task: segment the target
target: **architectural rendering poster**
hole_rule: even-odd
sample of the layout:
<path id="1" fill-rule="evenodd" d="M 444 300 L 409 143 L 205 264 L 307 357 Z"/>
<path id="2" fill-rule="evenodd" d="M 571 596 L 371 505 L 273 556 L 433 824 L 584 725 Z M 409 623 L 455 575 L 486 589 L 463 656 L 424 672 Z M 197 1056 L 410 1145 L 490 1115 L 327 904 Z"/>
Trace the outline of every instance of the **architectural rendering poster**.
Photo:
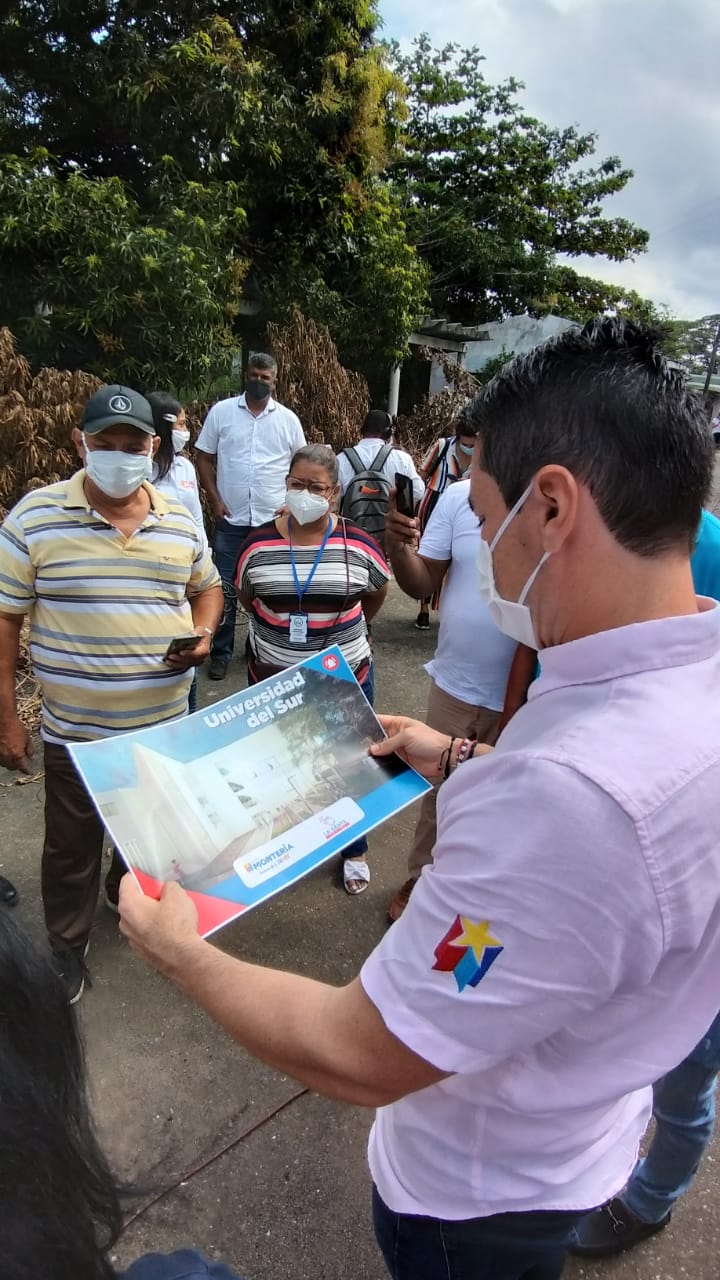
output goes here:
<path id="1" fill-rule="evenodd" d="M 427 791 L 430 785 L 395 755 L 380 761 L 368 755 L 369 745 L 384 736 L 376 717 L 337 647 L 333 647 L 282 673 L 177 721 L 69 748 L 73 759 L 114 843 L 145 892 L 157 898 L 163 881 L 176 880 L 192 895 L 198 910 L 200 931 L 204 937 L 291 884 Z"/>

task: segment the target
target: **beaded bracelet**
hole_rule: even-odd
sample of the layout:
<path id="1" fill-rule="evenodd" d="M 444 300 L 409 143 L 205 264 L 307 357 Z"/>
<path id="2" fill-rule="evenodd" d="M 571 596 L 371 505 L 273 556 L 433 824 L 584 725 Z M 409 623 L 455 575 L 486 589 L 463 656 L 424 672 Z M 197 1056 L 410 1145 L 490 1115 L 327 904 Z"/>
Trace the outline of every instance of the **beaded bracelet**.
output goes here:
<path id="1" fill-rule="evenodd" d="M 458 766 L 465 762 L 472 757 L 476 744 L 476 739 L 464 738 L 461 742 L 458 751 L 456 765 Z"/>

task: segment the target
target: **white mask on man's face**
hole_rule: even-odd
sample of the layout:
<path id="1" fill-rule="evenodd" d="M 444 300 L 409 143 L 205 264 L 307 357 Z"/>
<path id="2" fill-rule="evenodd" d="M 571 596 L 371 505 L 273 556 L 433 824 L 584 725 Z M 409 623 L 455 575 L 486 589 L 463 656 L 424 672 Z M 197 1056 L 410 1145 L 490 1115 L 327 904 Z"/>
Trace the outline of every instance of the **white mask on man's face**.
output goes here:
<path id="1" fill-rule="evenodd" d="M 529 497 L 533 488 L 532 481 L 519 500 L 507 514 L 490 544 L 481 535 L 480 548 L 478 555 L 479 586 L 481 595 L 487 605 L 489 613 L 501 631 L 517 642 L 537 650 L 539 646 L 529 608 L 524 602 L 541 568 L 552 553 L 545 552 L 523 587 L 517 602 L 509 601 L 500 596 L 495 583 L 492 554 L 502 535 Z"/>
<path id="2" fill-rule="evenodd" d="M 86 474 L 97 487 L 110 498 L 121 499 L 128 497 L 138 489 L 143 482 L 151 479 L 153 468 L 153 460 L 152 453 L 128 453 L 118 450 L 92 450 L 87 447 L 87 440 L 83 433 L 86 459 L 85 464 Z"/>

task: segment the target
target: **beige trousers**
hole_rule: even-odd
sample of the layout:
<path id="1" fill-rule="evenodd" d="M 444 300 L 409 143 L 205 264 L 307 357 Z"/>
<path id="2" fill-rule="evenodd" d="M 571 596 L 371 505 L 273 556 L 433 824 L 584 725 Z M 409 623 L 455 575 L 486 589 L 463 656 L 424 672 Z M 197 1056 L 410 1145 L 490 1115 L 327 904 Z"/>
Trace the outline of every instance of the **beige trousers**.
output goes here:
<path id="1" fill-rule="evenodd" d="M 475 737 L 477 741 L 493 745 L 497 738 L 500 712 L 467 704 L 444 691 L 432 680 L 427 707 L 426 722 L 432 728 L 456 737 Z M 432 852 L 436 836 L 436 808 L 438 784 L 423 797 L 413 843 L 408 859 L 408 872 L 410 877 L 417 878 L 424 867 L 432 862 Z"/>

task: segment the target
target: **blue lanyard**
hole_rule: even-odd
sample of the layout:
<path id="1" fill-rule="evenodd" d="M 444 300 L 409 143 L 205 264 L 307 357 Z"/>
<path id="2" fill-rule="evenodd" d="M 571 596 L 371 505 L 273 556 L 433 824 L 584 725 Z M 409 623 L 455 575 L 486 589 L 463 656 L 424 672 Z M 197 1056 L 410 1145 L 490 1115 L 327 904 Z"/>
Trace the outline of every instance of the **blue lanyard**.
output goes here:
<path id="1" fill-rule="evenodd" d="M 312 567 L 304 585 L 301 589 L 298 577 L 292 541 L 290 526 L 288 522 L 288 532 L 292 572 L 298 599 L 298 609 L 301 610 L 303 597 L 310 586 L 330 534 L 332 527 L 332 516 L 329 515 L 326 530 L 321 544 L 316 554 Z"/>

